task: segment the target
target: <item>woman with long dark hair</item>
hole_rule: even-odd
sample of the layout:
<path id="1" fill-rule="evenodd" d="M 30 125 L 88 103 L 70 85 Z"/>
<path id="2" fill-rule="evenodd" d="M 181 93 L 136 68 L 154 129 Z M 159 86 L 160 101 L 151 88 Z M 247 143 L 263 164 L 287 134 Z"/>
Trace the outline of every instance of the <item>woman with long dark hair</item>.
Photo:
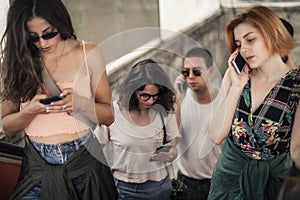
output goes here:
<path id="1" fill-rule="evenodd" d="M 99 145 L 93 135 L 92 129 L 99 123 L 109 125 L 113 122 L 113 118 L 111 106 L 111 95 L 104 64 L 99 49 L 93 44 L 77 40 L 74 31 L 69 14 L 61 0 L 13 0 L 7 15 L 7 24 L 4 35 L 1 41 L 1 68 L 2 88 L 1 93 L 2 127 L 5 134 L 11 136 L 25 129 L 26 141 L 19 181 L 11 199 L 116 199 L 116 192 L 110 169 L 88 151 L 86 147 Z M 59 96 L 45 101 L 45 99 L 54 95 Z M 53 94 L 53 88 L 57 88 L 58 94 Z M 51 86 L 46 80 L 50 80 L 55 86 Z"/>

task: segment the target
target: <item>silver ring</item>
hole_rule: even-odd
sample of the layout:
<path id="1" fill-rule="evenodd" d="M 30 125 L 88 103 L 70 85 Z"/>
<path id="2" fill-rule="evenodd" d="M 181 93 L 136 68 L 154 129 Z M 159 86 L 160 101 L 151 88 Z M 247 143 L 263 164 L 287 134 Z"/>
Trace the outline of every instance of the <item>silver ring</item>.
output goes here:
<path id="1" fill-rule="evenodd" d="M 63 110 L 66 109 L 67 106 L 65 105 L 64 104 L 62 108 Z"/>

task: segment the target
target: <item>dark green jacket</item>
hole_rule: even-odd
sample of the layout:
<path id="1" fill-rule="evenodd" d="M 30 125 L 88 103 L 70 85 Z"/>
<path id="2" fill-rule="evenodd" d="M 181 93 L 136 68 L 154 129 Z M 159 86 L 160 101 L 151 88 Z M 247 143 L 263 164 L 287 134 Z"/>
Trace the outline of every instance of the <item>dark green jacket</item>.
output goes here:
<path id="1" fill-rule="evenodd" d="M 110 200 L 117 199 L 117 192 L 111 172 L 109 167 L 98 161 L 104 158 L 100 145 L 97 140 L 93 137 L 75 153 L 71 157 L 64 165 L 57 165 L 47 164 L 38 153 L 32 145 L 28 138 L 26 136 L 26 142 L 19 180 L 16 188 L 11 198 L 13 200 L 18 199 L 27 194 L 36 184 L 41 183 L 41 199 L 48 200 L 76 200 L 80 199 L 87 200 Z M 80 181 L 83 190 L 82 197 L 79 198 L 73 185 L 72 180 Z M 94 150 L 93 155 L 86 148 Z"/>
<path id="2" fill-rule="evenodd" d="M 284 153 L 270 160 L 253 160 L 248 157 L 227 138 L 224 142 L 222 153 L 219 158 L 214 171 L 208 200 L 276 200 L 278 194 L 284 179 L 285 179 L 292 164 L 292 162 L 288 153 Z"/>

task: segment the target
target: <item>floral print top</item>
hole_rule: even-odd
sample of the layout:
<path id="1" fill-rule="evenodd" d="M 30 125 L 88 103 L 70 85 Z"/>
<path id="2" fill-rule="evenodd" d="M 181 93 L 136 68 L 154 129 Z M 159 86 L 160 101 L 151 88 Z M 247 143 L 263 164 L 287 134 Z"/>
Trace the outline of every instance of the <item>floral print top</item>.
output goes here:
<path id="1" fill-rule="evenodd" d="M 231 129 L 229 136 L 232 141 L 236 145 L 250 158 L 258 160 L 268 160 L 273 158 L 284 152 L 289 151 L 291 135 L 295 113 L 299 102 L 300 90 L 300 69 L 296 69 L 290 71 L 273 87 L 257 110 L 253 113 L 250 112 L 251 108 L 251 80 L 249 79 L 242 92 L 235 113 Z"/>

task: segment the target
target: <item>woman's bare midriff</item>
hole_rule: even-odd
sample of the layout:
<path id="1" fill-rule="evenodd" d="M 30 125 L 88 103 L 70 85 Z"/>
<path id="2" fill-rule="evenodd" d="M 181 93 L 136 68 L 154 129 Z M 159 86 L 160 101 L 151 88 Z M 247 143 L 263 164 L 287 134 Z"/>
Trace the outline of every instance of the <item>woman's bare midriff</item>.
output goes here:
<path id="1" fill-rule="evenodd" d="M 66 133 L 67 134 L 53 135 L 55 136 L 41 137 L 29 136 L 30 139 L 35 142 L 46 144 L 58 144 L 67 142 L 75 140 L 86 135 L 89 131 L 90 130 L 85 130 L 87 131 L 78 132 L 70 134 Z"/>

